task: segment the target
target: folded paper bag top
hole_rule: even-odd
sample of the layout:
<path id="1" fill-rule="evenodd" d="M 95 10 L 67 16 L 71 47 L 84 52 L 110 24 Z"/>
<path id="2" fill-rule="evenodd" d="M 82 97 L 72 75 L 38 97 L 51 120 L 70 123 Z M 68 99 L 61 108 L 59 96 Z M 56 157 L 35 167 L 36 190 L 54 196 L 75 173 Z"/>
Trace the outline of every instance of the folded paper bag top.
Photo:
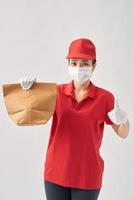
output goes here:
<path id="1" fill-rule="evenodd" d="M 18 125 L 20 126 L 29 125 L 34 125 L 45 124 L 51 117 L 55 111 L 56 102 L 57 94 L 57 85 L 56 83 L 40 82 L 35 82 L 30 89 L 26 90 L 23 90 L 20 83 L 4 84 L 2 85 L 3 91 L 3 95 L 5 104 L 8 114 L 13 121 Z"/>

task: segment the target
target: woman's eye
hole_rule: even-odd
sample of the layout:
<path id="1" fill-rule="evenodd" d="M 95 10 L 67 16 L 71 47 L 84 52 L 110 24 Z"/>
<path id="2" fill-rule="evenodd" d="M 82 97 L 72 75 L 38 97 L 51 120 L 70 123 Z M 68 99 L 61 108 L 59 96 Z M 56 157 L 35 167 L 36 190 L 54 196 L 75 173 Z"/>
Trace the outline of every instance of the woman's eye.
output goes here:
<path id="1" fill-rule="evenodd" d="M 87 66 L 89 66 L 89 63 L 82 63 L 82 65 Z M 78 64 L 75 62 L 73 62 L 70 64 L 76 66 Z"/>
<path id="2" fill-rule="evenodd" d="M 76 65 L 76 63 L 74 62 L 72 62 L 71 65 Z"/>
<path id="3" fill-rule="evenodd" d="M 90 64 L 86 63 L 82 63 L 87 66 Z"/>

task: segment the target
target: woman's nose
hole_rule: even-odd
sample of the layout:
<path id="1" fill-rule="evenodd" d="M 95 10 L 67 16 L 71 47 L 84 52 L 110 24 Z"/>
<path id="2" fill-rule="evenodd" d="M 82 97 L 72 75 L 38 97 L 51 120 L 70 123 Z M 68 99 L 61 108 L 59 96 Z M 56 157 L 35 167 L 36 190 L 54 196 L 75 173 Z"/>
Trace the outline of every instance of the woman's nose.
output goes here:
<path id="1" fill-rule="evenodd" d="M 77 67 L 82 67 L 82 64 L 81 63 L 77 63 Z"/>

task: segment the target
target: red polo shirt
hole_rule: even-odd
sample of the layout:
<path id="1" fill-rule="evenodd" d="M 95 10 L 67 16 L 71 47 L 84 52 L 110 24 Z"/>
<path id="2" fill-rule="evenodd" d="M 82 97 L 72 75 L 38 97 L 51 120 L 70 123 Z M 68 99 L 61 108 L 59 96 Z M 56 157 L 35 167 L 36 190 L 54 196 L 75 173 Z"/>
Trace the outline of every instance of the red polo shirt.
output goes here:
<path id="1" fill-rule="evenodd" d="M 68 187 L 72 187 L 84 189 L 92 189 L 101 188 L 102 184 L 102 177 L 104 169 L 104 161 L 100 155 L 99 151 L 102 141 L 104 126 L 104 121 L 108 124 L 114 124 L 109 118 L 107 114 L 110 111 L 114 108 L 114 97 L 112 93 L 107 90 L 94 85 L 92 81 L 91 81 L 85 96 L 83 100 L 78 103 L 74 95 L 74 83 L 72 79 L 71 82 L 57 85 L 57 92 L 56 107 L 55 111 L 53 115 L 52 124 L 51 128 L 49 141 L 46 154 L 46 159 L 44 165 L 44 179 L 57 184 Z"/>

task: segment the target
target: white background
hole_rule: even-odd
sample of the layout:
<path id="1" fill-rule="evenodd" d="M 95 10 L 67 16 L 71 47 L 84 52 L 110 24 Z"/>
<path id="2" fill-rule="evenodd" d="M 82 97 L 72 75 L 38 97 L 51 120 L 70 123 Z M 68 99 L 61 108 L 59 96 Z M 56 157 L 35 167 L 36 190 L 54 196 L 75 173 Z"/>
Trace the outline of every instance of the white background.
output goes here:
<path id="1" fill-rule="evenodd" d="M 134 178 L 134 141 L 134 102 L 134 62 L 133 58 L 134 42 L 134 31 L 133 27 L 134 11 L 134 4 L 132 0 L 96 0 L 70 1 L 61 0 L 55 1 L 49 0 L 22 0 L 0 0 L 0 84 L 15 83 L 22 77 L 27 76 L 36 76 L 38 81 L 64 83 L 70 81 L 67 69 L 67 61 L 65 57 L 67 54 L 69 46 L 72 40 L 83 37 L 91 39 L 96 46 L 97 60 L 97 65 L 92 78 L 94 84 L 109 90 L 118 97 L 120 107 L 127 112 L 130 123 L 130 127 L 129 136 L 125 139 L 119 138 L 109 124 L 105 126 L 104 135 L 101 150 L 101 154 L 105 162 L 105 169 L 103 181 L 103 187 L 99 196 L 99 200 L 134 200 L 133 182 Z M 30 200 L 45 199 L 45 195 L 43 181 L 43 167 L 46 149 L 49 136 L 52 117 L 46 125 L 23 127 L 19 127 L 8 117 L 3 99 L 2 88 L 1 86 L 0 104 L 0 198 L 3 200 Z"/>

